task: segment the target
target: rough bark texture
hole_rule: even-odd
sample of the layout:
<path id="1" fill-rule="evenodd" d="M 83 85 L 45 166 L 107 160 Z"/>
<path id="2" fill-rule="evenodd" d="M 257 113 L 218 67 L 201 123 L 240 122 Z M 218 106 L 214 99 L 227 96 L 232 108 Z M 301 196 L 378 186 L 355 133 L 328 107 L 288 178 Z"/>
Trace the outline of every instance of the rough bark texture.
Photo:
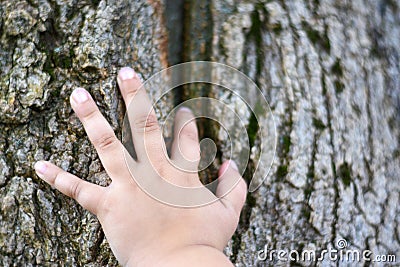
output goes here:
<path id="1" fill-rule="evenodd" d="M 116 86 L 116 72 L 121 66 L 132 65 L 145 79 L 165 66 L 165 55 L 162 51 L 165 44 L 161 15 L 163 10 L 161 4 L 144 1 L 76 1 L 72 0 L 42 1 L 1 1 L 0 6 L 0 74 L 0 128 L 0 266 L 13 266 L 43 265 L 48 266 L 117 265 L 96 218 L 78 206 L 74 201 L 63 196 L 42 182 L 34 173 L 32 167 L 35 161 L 42 159 L 50 160 L 65 169 L 92 182 L 104 185 L 108 183 L 108 178 L 78 119 L 73 113 L 69 104 L 69 96 L 73 89 L 79 86 L 88 89 L 115 130 L 120 135 L 124 106 Z"/>
<path id="2" fill-rule="evenodd" d="M 256 192 L 249 195 L 237 233 L 230 242 L 226 252 L 237 266 L 252 266 L 287 265 L 287 262 L 257 262 L 257 252 L 266 245 L 275 249 L 322 249 L 336 246 L 339 239 L 347 239 L 349 249 L 369 249 L 375 254 L 395 254 L 400 261 L 400 66 L 400 2 L 387 0 L 351 1 L 300 1 L 262 1 L 207 0 L 203 1 L 187 1 L 177 9 L 184 12 L 171 21 L 181 28 L 183 45 L 170 46 L 169 63 L 185 60 L 211 60 L 228 64 L 242 71 L 255 81 L 269 101 L 276 121 L 278 138 L 277 155 L 266 181 Z M 82 209 L 73 201 L 52 190 L 35 176 L 31 167 L 36 160 L 47 159 L 90 181 L 106 185 L 108 179 L 94 150 L 69 105 L 68 97 L 74 87 L 83 86 L 89 90 L 116 131 L 120 133 L 124 107 L 116 87 L 115 76 L 118 67 L 132 65 L 145 79 L 166 65 L 165 51 L 167 47 L 162 16 L 163 3 L 142 1 L 88 1 L 48 0 L 10 1 L 0 2 L 0 200 L 0 264 L 6 266 L 37 265 L 117 265 L 95 217 Z M 271 133 L 259 133 L 242 103 L 233 96 L 225 96 L 218 88 L 202 87 L 201 95 L 222 97 L 248 121 L 248 131 L 254 145 L 252 158 L 257 158 L 257 146 L 261 137 L 272 145 Z M 217 138 L 220 151 L 219 159 L 225 158 L 228 146 L 219 128 L 204 121 L 200 126 L 202 135 Z M 198 88 L 185 87 L 159 105 L 160 116 L 177 101 L 199 95 Z M 327 259 L 323 262 L 300 263 L 304 265 L 345 266 L 346 262 L 335 263 Z M 251 178 L 252 163 L 245 177 Z"/>
<path id="3" fill-rule="evenodd" d="M 204 50 L 211 60 L 226 63 L 248 74 L 258 85 L 268 99 L 277 123 L 278 140 L 277 155 L 267 180 L 259 190 L 249 196 L 238 232 L 231 243 L 229 252 L 233 261 L 239 266 L 257 266 L 257 252 L 266 245 L 271 249 L 297 249 L 314 248 L 319 251 L 325 248 L 336 247 L 339 239 L 346 239 L 349 249 L 369 249 L 375 254 L 395 254 L 399 265 L 400 234 L 400 157 L 399 153 L 400 91 L 399 47 L 400 37 L 400 6 L 398 1 L 247 1 L 215 0 L 201 7 L 211 14 L 213 24 L 204 36 L 212 36 L 212 46 Z M 326 256 L 322 265 L 344 265 L 352 263 L 329 261 Z M 264 261 L 258 265 L 288 265 L 288 262 L 276 262 Z M 189 48 L 187 52 L 192 60 L 197 57 L 198 49 L 193 52 Z M 269 142 L 273 142 L 269 136 L 258 133 Z M 196 48 L 197 40 L 192 40 L 192 47 Z M 354 261 L 352 265 L 362 265 Z"/>

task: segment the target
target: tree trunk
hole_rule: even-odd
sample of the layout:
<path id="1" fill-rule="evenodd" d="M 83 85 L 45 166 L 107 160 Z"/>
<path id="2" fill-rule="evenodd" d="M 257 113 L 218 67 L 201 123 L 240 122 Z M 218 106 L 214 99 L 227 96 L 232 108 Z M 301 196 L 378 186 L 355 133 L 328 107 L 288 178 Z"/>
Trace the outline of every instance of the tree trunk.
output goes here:
<path id="1" fill-rule="evenodd" d="M 89 265 L 93 266 L 118 265 L 110 250 L 96 217 L 84 210 L 72 200 L 53 190 L 35 175 L 32 167 L 35 161 L 42 159 L 50 160 L 64 169 L 92 182 L 104 185 L 110 182 L 78 119 L 73 113 L 69 104 L 69 95 L 75 87 L 83 87 L 90 91 L 101 110 L 119 136 L 124 114 L 124 106 L 116 85 L 116 72 L 120 67 L 130 65 L 145 79 L 166 66 L 166 43 L 162 18 L 163 9 L 161 3 L 144 1 L 72 1 L 66 0 L 46 1 L 10 1 L 0 2 L 1 43 L 0 50 L 0 104 L 1 108 L 0 119 L 1 126 L 0 139 L 0 266 L 59 265 L 76 266 Z M 166 101 L 164 105 L 172 105 L 172 101 Z"/>
<path id="2" fill-rule="evenodd" d="M 258 252 L 267 245 L 268 249 L 299 250 L 314 249 L 318 252 L 330 248 L 340 248 L 339 240 L 346 239 L 347 249 L 370 250 L 376 255 L 397 255 L 397 264 L 400 260 L 400 149 L 400 68 L 399 64 L 400 46 L 400 3 L 396 1 L 244 1 L 208 0 L 191 4 L 187 15 L 190 23 L 184 60 L 206 59 L 227 64 L 244 72 L 257 84 L 269 101 L 276 124 L 278 141 L 276 155 L 267 179 L 257 191 L 249 195 L 237 233 L 230 243 L 227 253 L 238 266 L 262 266 L 289 265 L 283 261 L 257 260 Z M 326 254 L 323 262 L 298 262 L 304 265 L 337 265 Z M 258 134 L 258 140 L 262 135 L 267 145 L 274 142 L 273 135 Z M 221 89 L 214 88 L 209 95 L 221 95 Z M 262 176 L 268 169 L 260 167 L 256 172 Z M 362 263 L 339 261 L 339 265 Z M 252 132 L 252 126 L 248 119 L 248 134 Z M 230 103 L 235 109 L 237 97 Z M 247 180 L 252 177 L 246 173 Z"/>
<path id="3" fill-rule="evenodd" d="M 400 82 L 399 49 L 400 37 L 400 2 L 386 0 L 352 1 L 300 1 L 244 1 L 224 0 L 181 1 L 166 0 L 166 15 L 163 19 L 164 4 L 157 1 L 77 1 L 60 0 L 44 1 L 7 1 L 0 2 L 0 71 L 0 200 L 0 263 L 5 266 L 38 265 L 117 265 L 95 217 L 81 208 L 72 200 L 51 189 L 34 174 L 32 166 L 36 160 L 46 159 L 91 182 L 106 185 L 109 181 L 94 150 L 69 105 L 68 96 L 75 87 L 82 86 L 90 91 L 106 117 L 119 135 L 122 123 L 124 107 L 115 82 L 116 72 L 120 66 L 131 65 L 146 79 L 169 64 L 192 60 L 211 60 L 227 64 L 247 74 L 259 87 L 269 102 L 276 125 L 276 133 L 267 117 L 257 123 L 272 126 L 262 133 L 247 112 L 242 114 L 252 148 L 249 166 L 244 175 L 249 182 L 255 169 L 258 176 L 268 173 L 266 180 L 255 192 L 249 193 L 237 232 L 225 251 L 237 266 L 262 266 L 289 265 L 284 261 L 257 260 L 258 252 L 263 248 L 293 250 L 338 248 L 338 241 L 345 238 L 348 249 L 371 250 L 374 255 L 396 255 L 400 261 Z M 204 87 L 185 86 L 163 100 L 158 106 L 160 118 L 174 104 L 199 95 L 220 98 L 223 93 L 219 87 L 202 85 Z M 199 124 L 201 136 L 216 139 L 220 152 L 211 169 L 213 175 L 230 147 L 218 125 L 204 120 Z M 276 156 L 270 171 L 266 165 L 255 168 L 261 140 L 272 148 L 277 136 Z M 298 262 L 302 265 L 342 265 L 363 263 L 329 260 L 327 254 L 323 262 Z M 238 99 L 230 95 L 224 101 L 236 111 L 244 107 Z M 165 34 L 167 28 L 171 31 L 169 44 Z M 261 162 L 268 162 L 271 158 L 260 158 Z M 156 87 L 151 93 L 157 95 Z"/>

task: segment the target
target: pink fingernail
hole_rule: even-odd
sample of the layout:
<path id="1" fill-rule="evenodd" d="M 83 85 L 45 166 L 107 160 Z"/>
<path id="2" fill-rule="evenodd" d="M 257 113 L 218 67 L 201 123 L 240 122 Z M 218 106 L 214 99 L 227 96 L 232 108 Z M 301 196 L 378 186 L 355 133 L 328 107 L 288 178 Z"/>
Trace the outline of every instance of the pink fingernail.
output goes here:
<path id="1" fill-rule="evenodd" d="M 84 89 L 82 88 L 78 88 L 73 91 L 72 96 L 75 102 L 79 104 L 81 104 L 87 101 L 89 98 L 88 92 Z"/>
<path id="2" fill-rule="evenodd" d="M 133 79 L 136 75 L 135 71 L 132 68 L 128 67 L 122 67 L 118 73 L 118 75 L 119 79 L 123 81 L 124 80 Z"/>
<path id="3" fill-rule="evenodd" d="M 46 171 L 47 167 L 45 163 L 41 161 L 39 161 L 35 163 L 34 167 L 35 171 L 39 174 L 44 174 Z"/>
<path id="4" fill-rule="evenodd" d="M 234 169 L 237 171 L 238 171 L 238 167 L 236 163 L 232 160 L 228 161 L 230 162 L 229 165 Z"/>

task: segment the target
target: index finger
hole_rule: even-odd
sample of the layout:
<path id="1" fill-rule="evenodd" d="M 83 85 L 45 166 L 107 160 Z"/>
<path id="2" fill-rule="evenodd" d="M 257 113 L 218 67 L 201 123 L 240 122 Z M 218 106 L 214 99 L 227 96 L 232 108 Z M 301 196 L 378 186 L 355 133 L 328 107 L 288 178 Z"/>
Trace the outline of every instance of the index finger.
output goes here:
<path id="1" fill-rule="evenodd" d="M 124 151 L 124 147 L 118 139 L 117 139 L 113 130 L 107 121 L 102 115 L 95 103 L 88 92 L 82 88 L 78 88 L 71 94 L 71 105 L 77 115 L 81 121 L 90 140 L 94 146 L 107 172 L 113 180 L 122 177 L 129 177 L 129 173 L 125 164 Z"/>
<path id="2" fill-rule="evenodd" d="M 118 74 L 118 83 L 125 102 L 127 107 L 127 112 L 132 134 L 132 137 L 138 161 L 150 161 L 156 163 L 162 161 L 166 161 L 166 156 L 163 147 L 165 146 L 161 130 L 159 126 L 155 112 L 150 100 L 138 76 L 132 68 L 126 67 L 120 70 Z"/>

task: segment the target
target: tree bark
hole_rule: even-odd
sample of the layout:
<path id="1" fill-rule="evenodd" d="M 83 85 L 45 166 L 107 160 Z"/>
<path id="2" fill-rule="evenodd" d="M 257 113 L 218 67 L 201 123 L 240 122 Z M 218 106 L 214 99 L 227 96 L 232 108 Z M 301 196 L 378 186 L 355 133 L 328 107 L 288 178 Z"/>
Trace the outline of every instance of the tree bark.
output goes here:
<path id="1" fill-rule="evenodd" d="M 400 261 L 400 65 L 400 2 L 387 0 L 351 1 L 308 1 L 242 1 L 228 0 L 178 1 L 180 6 L 167 5 L 169 12 L 185 12 L 164 26 L 164 4 L 158 1 L 107 1 L 29 0 L 23 1 L 1 1 L 0 6 L 0 108 L 0 263 L 5 266 L 60 265 L 117 266 L 96 217 L 81 208 L 72 200 L 51 189 L 33 173 L 32 164 L 39 159 L 50 160 L 67 170 L 91 182 L 106 185 L 109 181 L 94 150 L 69 105 L 68 97 L 75 87 L 82 86 L 91 92 L 103 113 L 119 135 L 125 108 L 116 87 L 115 76 L 119 66 L 132 65 L 145 79 L 169 64 L 192 60 L 211 60 L 227 64 L 245 73 L 257 84 L 269 102 L 276 124 L 277 152 L 270 171 L 265 167 L 256 169 L 256 175 L 269 174 L 258 190 L 248 195 L 237 232 L 229 243 L 226 253 L 237 266 L 286 266 L 290 262 L 257 260 L 258 251 L 265 248 L 293 250 L 337 248 L 339 240 L 346 239 L 348 249 L 371 250 L 374 255 L 396 255 Z M 220 88 L 185 86 L 160 102 L 158 108 L 160 119 L 177 102 L 201 95 L 218 98 L 223 94 Z M 247 112 L 242 116 L 252 141 L 252 153 L 249 167 L 244 175 L 247 180 L 251 179 L 261 139 L 272 147 L 274 140 L 271 127 L 265 132 L 260 132 Z M 203 120 L 199 125 L 201 136 L 216 138 L 220 152 L 210 171 L 213 175 L 221 161 L 228 156 L 229 145 L 219 126 Z M 331 266 L 364 265 L 357 262 L 333 262 L 326 256 L 322 262 L 297 262 L 301 265 Z M 183 45 L 168 44 L 165 28 L 182 27 L 170 40 L 184 40 Z M 243 110 L 243 104 L 231 95 L 224 100 L 235 110 Z M 258 124 L 271 125 L 269 117 Z M 156 87 L 151 93 L 157 95 Z M 271 159 L 261 158 L 265 163 Z"/>
<path id="2" fill-rule="evenodd" d="M 61 0 L 49 1 L 1 1 L 0 6 L 0 56 L 0 104 L 1 108 L 0 119 L 1 126 L 0 139 L 0 266 L 7 266 L 65 266 L 118 266 L 95 216 L 84 210 L 72 200 L 53 190 L 35 175 L 33 169 L 34 162 L 41 159 L 50 160 L 63 168 L 91 182 L 103 185 L 109 184 L 109 180 L 78 119 L 73 113 L 69 104 L 69 95 L 75 87 L 84 87 L 89 91 L 116 132 L 120 137 L 124 106 L 116 85 L 116 72 L 120 67 L 130 65 L 146 79 L 152 74 L 166 67 L 166 44 L 162 14 L 162 3 L 147 1 L 78 1 Z M 168 98 L 164 105 L 172 105 Z"/>
<path id="3" fill-rule="evenodd" d="M 337 248 L 339 239 L 346 239 L 348 249 L 371 250 L 374 255 L 397 255 L 397 265 L 400 260 L 400 210 L 399 205 L 400 173 L 399 136 L 400 114 L 400 69 L 399 64 L 400 18 L 399 1 L 245 1 L 210 0 L 193 3 L 188 10 L 188 19 L 191 23 L 187 34 L 191 36 L 186 44 L 186 60 L 207 59 L 227 64 L 244 72 L 257 84 L 269 101 L 276 124 L 278 141 L 276 157 L 266 180 L 257 191 L 249 195 L 242 216 L 238 231 L 226 251 L 237 266 L 288 266 L 290 262 L 257 260 L 258 252 L 264 248 L 293 250 L 314 249 L 318 252 L 330 248 Z M 333 262 L 326 254 L 323 262 L 297 262 L 302 265 L 364 265 L 355 261 Z M 273 135 L 258 132 L 257 139 L 263 138 L 267 144 L 273 143 Z M 221 95 L 221 89 L 215 88 L 210 91 L 211 96 Z M 237 98 L 231 98 L 231 106 L 237 110 Z M 257 175 L 262 175 L 268 171 L 262 167 L 257 170 Z M 257 151 L 257 140 L 252 150 L 254 159 Z M 248 120 L 248 131 L 250 135 L 252 126 Z M 251 175 L 246 171 L 245 178 L 250 179 Z"/>

